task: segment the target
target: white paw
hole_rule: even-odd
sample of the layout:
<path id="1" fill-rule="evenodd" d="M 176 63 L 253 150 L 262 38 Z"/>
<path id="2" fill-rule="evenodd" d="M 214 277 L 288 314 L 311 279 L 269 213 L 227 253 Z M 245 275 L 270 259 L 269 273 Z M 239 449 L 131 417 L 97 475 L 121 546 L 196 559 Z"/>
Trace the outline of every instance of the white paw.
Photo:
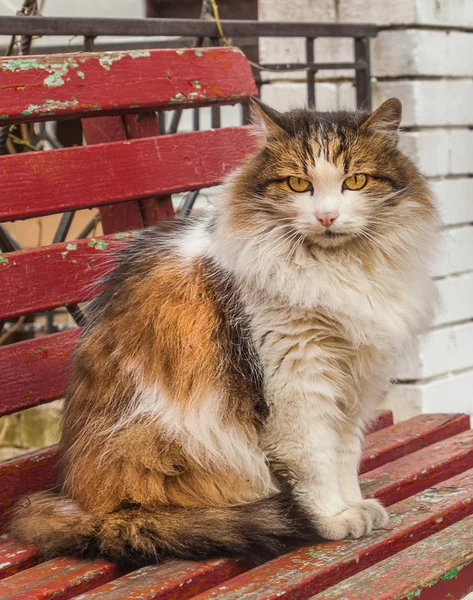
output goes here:
<path id="1" fill-rule="evenodd" d="M 321 536 L 329 540 L 339 540 L 347 538 L 358 538 L 370 534 L 373 530 L 382 528 L 388 523 L 389 519 L 388 514 L 384 508 L 377 500 L 371 499 L 362 500 L 339 513 L 333 516 L 318 516 L 316 519 L 316 526 L 318 531 Z"/>

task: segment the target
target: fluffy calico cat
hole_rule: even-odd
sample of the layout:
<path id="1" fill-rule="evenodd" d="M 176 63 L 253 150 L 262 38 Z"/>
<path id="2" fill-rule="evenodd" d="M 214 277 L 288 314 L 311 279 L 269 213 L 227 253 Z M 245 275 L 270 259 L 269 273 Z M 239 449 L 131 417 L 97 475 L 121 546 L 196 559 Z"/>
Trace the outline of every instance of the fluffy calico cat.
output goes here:
<path id="1" fill-rule="evenodd" d="M 207 215 L 172 222 L 143 232 L 118 254 L 118 267 L 108 276 L 106 289 L 89 306 L 85 331 L 77 348 L 63 421 L 61 448 L 63 480 L 60 491 L 33 495 L 16 513 L 12 530 L 20 540 L 36 544 L 47 557 L 60 553 L 99 554 L 118 561 L 149 562 L 168 556 L 192 558 L 223 554 L 260 559 L 282 552 L 300 540 L 360 538 L 388 522 L 386 510 L 375 500 L 362 498 L 357 475 L 363 429 L 389 379 L 396 357 L 431 320 L 435 295 L 427 268 L 437 236 L 437 212 L 424 179 L 397 146 L 402 105 L 392 98 L 373 113 L 294 111 L 281 114 L 258 102 L 254 107 L 261 147 L 229 180 L 220 203 Z"/>

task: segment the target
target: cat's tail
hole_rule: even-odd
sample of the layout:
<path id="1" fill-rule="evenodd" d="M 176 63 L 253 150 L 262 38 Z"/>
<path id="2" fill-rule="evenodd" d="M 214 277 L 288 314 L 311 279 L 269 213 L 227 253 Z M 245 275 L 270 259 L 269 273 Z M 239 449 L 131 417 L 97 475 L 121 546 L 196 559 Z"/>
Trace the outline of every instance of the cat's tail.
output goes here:
<path id="1" fill-rule="evenodd" d="M 229 556 L 256 561 L 266 560 L 288 550 L 297 544 L 314 540 L 315 532 L 309 520 L 295 504 L 289 494 L 282 493 L 253 503 L 229 507 L 204 507 L 200 508 L 160 507 L 152 511 L 139 507 L 125 508 L 109 514 L 96 516 L 84 512 L 71 500 L 59 494 L 47 492 L 33 495 L 17 506 L 12 525 L 12 534 L 20 540 L 37 546 L 43 556 L 48 558 L 62 554 L 73 554 L 83 556 L 102 556 L 119 563 L 132 562 L 139 565 L 157 561 L 166 557 L 178 557 L 186 559 L 200 559 L 215 556 Z"/>

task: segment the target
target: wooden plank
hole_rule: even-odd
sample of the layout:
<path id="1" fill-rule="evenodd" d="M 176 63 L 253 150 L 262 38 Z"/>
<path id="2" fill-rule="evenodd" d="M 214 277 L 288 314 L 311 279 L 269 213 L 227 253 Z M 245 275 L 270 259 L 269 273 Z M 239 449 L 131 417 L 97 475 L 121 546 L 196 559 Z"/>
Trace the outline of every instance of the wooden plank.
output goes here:
<path id="1" fill-rule="evenodd" d="M 0 157 L 0 221 L 5 221 L 149 197 L 170 194 L 218 184 L 252 152 L 256 149 L 256 143 L 248 126 L 186 133 L 50 151 L 23 153 Z"/>
<path id="2" fill-rule="evenodd" d="M 381 411 L 378 415 L 374 420 L 374 421 L 370 423 L 366 429 L 365 435 L 378 431 L 384 428 L 392 426 L 394 424 L 392 411 Z"/>
<path id="3" fill-rule="evenodd" d="M 48 448 L 31 452 L 19 457 L 0 463 L 0 479 L 2 492 L 0 494 L 0 532 L 3 530 L 9 519 L 9 512 L 15 503 L 26 494 L 51 488 L 56 485 L 58 476 L 58 456 L 57 445 Z"/>
<path id="4" fill-rule="evenodd" d="M 93 598 L 108 600 L 126 600 L 130 599 L 149 600 L 186 600 L 193 597 L 200 592 L 206 590 L 240 574 L 250 568 L 251 564 L 225 559 L 216 559 L 207 561 L 170 561 L 160 566 L 153 566 L 145 567 L 108 583 L 92 591 L 79 596 L 77 600 Z"/>
<path id="5" fill-rule="evenodd" d="M 91 298 L 97 293 L 97 289 L 93 284 L 113 267 L 113 256 L 110 252 L 124 245 L 132 233 L 128 232 L 106 236 L 56 244 L 10 253 L 4 256 L 0 265 L 0 289 L 7 291 L 0 296 L 0 319 L 10 318 L 24 314 L 38 312 L 66 305 L 75 304 Z"/>
<path id="6" fill-rule="evenodd" d="M 35 548 L 21 544 L 12 539 L 7 539 L 0 542 L 0 580 L 10 576 L 16 573 L 29 568 L 37 563 L 37 554 Z"/>
<path id="7" fill-rule="evenodd" d="M 115 233 L 125 230 L 136 230 L 144 228 L 143 216 L 141 212 L 139 201 L 129 201 L 100 207 L 100 217 L 103 231 L 106 233 Z M 128 139 L 123 115 L 114 117 L 101 117 L 82 119 L 82 128 L 84 137 L 88 145 L 121 141 Z"/>
<path id="8" fill-rule="evenodd" d="M 0 121 L 4 124 L 57 118 L 115 114 L 132 111 L 139 112 L 161 109 L 239 102 L 257 93 L 250 65 L 239 48 L 218 48 L 139 50 L 1 58 L 0 63 L 1 78 L 0 83 Z"/>
<path id="9" fill-rule="evenodd" d="M 431 486 L 447 478 L 473 467 L 473 430 L 469 430 L 425 448 L 361 475 L 360 480 L 364 496 L 369 498 L 375 497 L 381 500 L 384 505 L 390 505 Z"/>
<path id="10" fill-rule="evenodd" d="M 3 347 L 0 348 L 0 371 L 2 375 L 0 386 L 0 416 L 18 411 L 33 406 L 55 400 L 63 395 L 69 374 L 69 360 L 70 354 L 78 339 L 80 331 L 76 329 Z"/>
<path id="11" fill-rule="evenodd" d="M 447 527 L 473 513 L 473 473 L 472 469 L 394 505 L 389 509 L 391 520 L 386 529 L 375 531 L 368 537 L 358 540 L 325 543 L 304 547 L 275 559 L 206 592 L 196 596 L 196 600 L 275 600 L 282 599 L 303 600 L 357 573 L 378 562 Z M 362 594 L 357 599 L 366 599 Z"/>
<path id="12" fill-rule="evenodd" d="M 412 600 L 416 598 L 423 600 L 461 600 L 468 592 L 473 591 L 473 517 L 470 516 L 435 535 L 359 574 L 354 576 L 332 588 L 314 596 L 312 600 L 388 600 Z"/>
<path id="13" fill-rule="evenodd" d="M 466 431 L 470 428 L 470 419 L 468 415 L 460 414 L 432 414 L 430 415 L 420 415 L 391 427 L 386 428 L 371 435 L 365 440 L 363 457 L 360 467 L 360 472 L 364 473 L 392 461 L 461 432 Z"/>
<path id="14" fill-rule="evenodd" d="M 122 574 L 117 566 L 102 559 L 94 560 L 85 560 L 69 557 L 64 557 L 51 560 L 23 571 L 3 580 L 0 587 L 0 600 L 45 600 L 49 599 L 60 600 L 71 598 L 82 592 L 90 590 Z"/>

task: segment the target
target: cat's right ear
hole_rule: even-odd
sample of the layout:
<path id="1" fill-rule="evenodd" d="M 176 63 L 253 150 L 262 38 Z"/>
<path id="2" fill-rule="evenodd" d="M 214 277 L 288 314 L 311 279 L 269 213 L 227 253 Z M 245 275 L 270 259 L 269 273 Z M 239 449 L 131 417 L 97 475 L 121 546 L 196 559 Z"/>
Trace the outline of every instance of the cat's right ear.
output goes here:
<path id="1" fill-rule="evenodd" d="M 263 143 L 269 139 L 286 133 L 283 116 L 279 112 L 265 104 L 262 101 L 255 97 L 250 97 L 251 119 L 256 134 L 262 138 Z"/>

